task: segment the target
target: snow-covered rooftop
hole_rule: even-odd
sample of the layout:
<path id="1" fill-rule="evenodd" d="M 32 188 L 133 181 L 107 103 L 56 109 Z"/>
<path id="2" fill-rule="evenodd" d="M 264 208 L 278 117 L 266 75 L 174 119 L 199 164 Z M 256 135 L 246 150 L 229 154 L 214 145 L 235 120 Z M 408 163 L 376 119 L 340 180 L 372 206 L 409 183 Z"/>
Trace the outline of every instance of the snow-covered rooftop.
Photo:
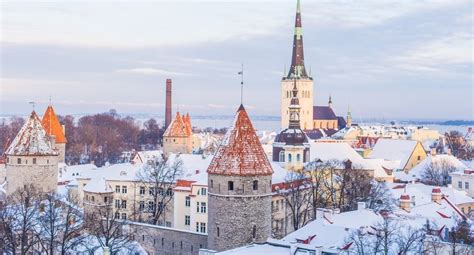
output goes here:
<path id="1" fill-rule="evenodd" d="M 50 138 L 47 134 L 37 114 L 33 111 L 27 121 L 20 130 L 4 154 L 9 155 L 33 156 L 40 155 L 58 155 L 58 151 L 54 148 L 51 142 Z"/>
<path id="2" fill-rule="evenodd" d="M 414 168 L 413 167 L 407 175 L 403 172 L 396 172 L 395 174 L 396 178 L 402 181 L 407 181 L 409 182 L 414 181 L 421 180 L 423 172 L 429 167 L 449 167 L 455 169 L 454 171 L 462 171 L 468 168 L 463 163 L 455 157 L 451 155 L 443 154 L 436 155 L 428 155 L 427 158 L 422 161 L 417 165 Z"/>
<path id="3" fill-rule="evenodd" d="M 383 138 L 378 140 L 369 156 L 371 158 L 380 158 L 388 160 L 399 160 L 400 162 L 399 169 L 403 169 L 407 163 L 418 142 L 413 140 L 384 139 Z"/>

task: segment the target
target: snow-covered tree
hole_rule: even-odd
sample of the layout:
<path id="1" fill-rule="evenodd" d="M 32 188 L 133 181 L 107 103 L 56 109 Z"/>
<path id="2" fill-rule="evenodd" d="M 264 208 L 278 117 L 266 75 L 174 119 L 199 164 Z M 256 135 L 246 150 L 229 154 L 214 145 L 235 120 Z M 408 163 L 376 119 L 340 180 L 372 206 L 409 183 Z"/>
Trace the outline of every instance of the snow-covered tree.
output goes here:
<path id="1" fill-rule="evenodd" d="M 421 178 L 423 182 L 432 185 L 441 186 L 445 186 L 450 183 L 450 178 L 449 174 L 457 170 L 457 168 L 448 160 L 444 158 L 435 161 L 433 160 L 421 171 Z"/>

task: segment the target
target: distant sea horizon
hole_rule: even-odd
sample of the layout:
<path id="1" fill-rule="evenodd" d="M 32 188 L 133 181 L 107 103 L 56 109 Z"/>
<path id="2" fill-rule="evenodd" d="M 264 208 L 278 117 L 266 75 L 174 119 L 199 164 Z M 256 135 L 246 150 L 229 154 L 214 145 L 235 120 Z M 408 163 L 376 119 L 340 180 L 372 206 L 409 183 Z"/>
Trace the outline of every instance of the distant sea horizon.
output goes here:
<path id="1" fill-rule="evenodd" d="M 443 133 L 450 130 L 456 130 L 465 133 L 469 127 L 474 127 L 474 120 L 440 119 L 413 119 L 367 118 L 363 119 L 357 118 L 353 118 L 353 122 L 362 125 L 391 125 L 392 121 L 395 125 L 410 126 L 422 126 L 438 130 Z M 205 128 L 209 127 L 214 128 L 225 128 L 232 125 L 233 115 L 191 115 L 192 126 L 199 128 Z M 280 131 L 280 116 L 264 115 L 249 115 L 252 121 L 256 130 L 263 131 Z M 164 115 L 160 114 L 138 113 L 117 113 L 122 117 L 129 116 L 135 118 L 140 126 L 146 121 L 153 118 L 159 123 L 164 123 Z M 17 114 L 0 114 L 0 121 L 6 120 L 7 121 L 12 117 L 21 117 L 25 118 L 28 116 Z M 70 114 L 77 120 L 82 117 L 88 115 L 94 115 L 90 113 L 77 113 L 75 114 Z"/>

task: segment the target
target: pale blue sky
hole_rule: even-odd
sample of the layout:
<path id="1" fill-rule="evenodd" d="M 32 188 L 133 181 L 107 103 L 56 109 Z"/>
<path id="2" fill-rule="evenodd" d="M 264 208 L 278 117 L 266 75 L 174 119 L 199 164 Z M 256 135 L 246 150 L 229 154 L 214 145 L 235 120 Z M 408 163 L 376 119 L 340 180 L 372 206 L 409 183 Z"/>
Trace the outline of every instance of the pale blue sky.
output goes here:
<path id="1" fill-rule="evenodd" d="M 124 113 L 163 113 L 165 78 L 174 79 L 174 105 L 193 114 L 232 114 L 240 102 L 238 73 L 242 61 L 245 65 L 246 86 L 244 101 L 252 115 L 279 115 L 280 81 L 284 68 L 290 64 L 295 6 L 295 1 L 166 1 L 122 2 L 88 1 L 48 2 L 1 1 L 1 62 L 0 113 L 25 114 L 30 111 L 29 101 L 37 101 L 40 108 L 46 105 L 50 94 L 57 113 L 86 113 L 101 112 L 113 108 Z M 302 0 L 302 13 L 306 67 L 311 69 L 315 81 L 316 105 L 325 104 L 330 93 L 338 113 L 344 115 L 349 103 L 354 116 L 361 118 L 473 119 L 473 5 L 471 1 L 446 0 L 442 1 L 316 1 Z"/>

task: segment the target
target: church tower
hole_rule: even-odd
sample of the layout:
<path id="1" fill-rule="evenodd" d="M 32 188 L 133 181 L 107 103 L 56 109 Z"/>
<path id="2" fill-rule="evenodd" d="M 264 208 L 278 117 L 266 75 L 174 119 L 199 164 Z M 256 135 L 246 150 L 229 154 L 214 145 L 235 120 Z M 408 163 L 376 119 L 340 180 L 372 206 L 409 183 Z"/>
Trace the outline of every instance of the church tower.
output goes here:
<path id="1" fill-rule="evenodd" d="M 292 92 L 292 97 L 288 108 L 289 116 L 289 124 L 287 128 L 280 132 L 275 138 L 273 145 L 273 161 L 279 162 L 283 165 L 285 169 L 297 171 L 303 169 L 304 163 L 309 161 L 310 153 L 310 148 L 309 139 L 301 128 L 300 123 L 300 112 L 301 108 L 299 102 L 297 84 L 297 80 L 294 80 L 294 84 Z"/>
<path id="2" fill-rule="evenodd" d="M 246 111 L 242 104 L 237 111 L 233 126 L 230 128 L 217 151 L 207 170 L 208 174 L 208 198 L 209 206 L 208 223 L 208 248 L 217 251 L 222 251 L 242 246 L 254 242 L 265 242 L 271 235 L 271 183 L 273 171 Z"/>
<path id="3" fill-rule="evenodd" d="M 7 195 L 10 195 L 18 189 L 30 184 L 44 192 L 56 192 L 58 179 L 58 152 L 55 146 L 55 138 L 48 135 L 41 122 L 34 110 L 27 121 L 18 133 L 8 148 L 5 153 L 7 161 L 6 164 L 7 190 Z"/>
<path id="4" fill-rule="evenodd" d="M 289 72 L 286 76 L 282 78 L 281 85 L 281 129 L 288 127 L 290 114 L 288 106 L 289 107 L 292 96 L 292 89 L 295 81 L 296 81 L 296 85 L 299 92 L 298 96 L 301 108 L 300 115 L 301 128 L 305 130 L 312 130 L 314 126 L 313 119 L 313 107 L 314 103 L 313 100 L 314 96 L 313 91 L 313 78 L 309 76 L 305 68 L 304 61 L 303 39 L 301 13 L 300 0 L 297 0 L 297 5 L 295 22 L 292 57 L 291 66 Z"/>

